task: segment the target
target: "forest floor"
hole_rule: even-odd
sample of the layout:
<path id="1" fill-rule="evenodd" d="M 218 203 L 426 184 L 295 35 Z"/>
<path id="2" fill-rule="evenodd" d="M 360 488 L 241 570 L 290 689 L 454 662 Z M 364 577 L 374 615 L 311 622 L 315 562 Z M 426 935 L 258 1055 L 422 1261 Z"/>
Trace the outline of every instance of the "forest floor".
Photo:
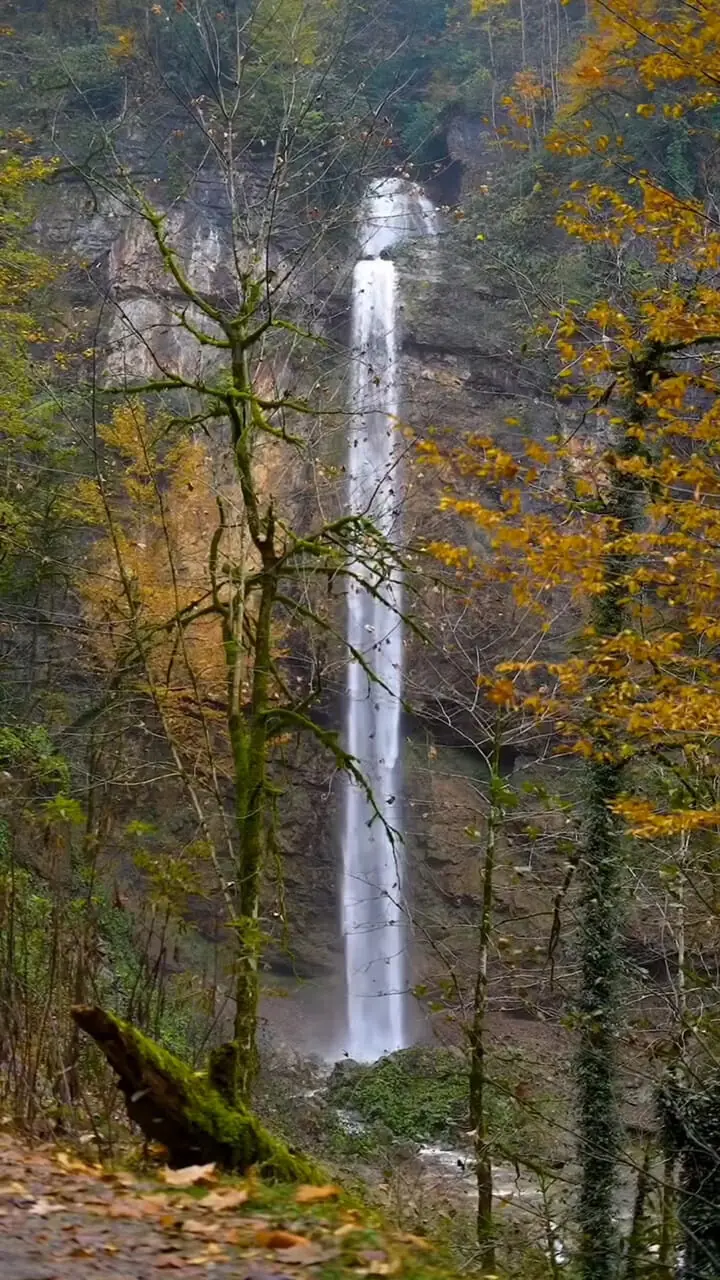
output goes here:
<path id="1" fill-rule="evenodd" d="M 452 1267 L 424 1238 L 389 1228 L 376 1214 L 332 1186 L 305 1188 L 265 1183 L 251 1177 L 241 1180 L 219 1175 L 212 1166 L 177 1171 L 135 1172 L 93 1164 L 55 1146 L 30 1146 L 12 1134 L 0 1135 L 0 1275 L 3 1280 L 86 1280 L 106 1276 L 119 1280 L 160 1280 L 170 1274 L 181 1280 L 221 1280 L 349 1280 L 353 1277 L 392 1276 L 407 1280 L 439 1280 L 452 1274 Z"/>

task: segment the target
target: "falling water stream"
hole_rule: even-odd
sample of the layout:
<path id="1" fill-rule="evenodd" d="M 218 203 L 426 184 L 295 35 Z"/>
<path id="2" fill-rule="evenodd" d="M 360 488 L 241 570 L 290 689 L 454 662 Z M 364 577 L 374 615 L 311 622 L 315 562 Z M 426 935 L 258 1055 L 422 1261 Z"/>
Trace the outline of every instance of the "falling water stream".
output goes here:
<path id="1" fill-rule="evenodd" d="M 356 1060 L 371 1061 L 408 1044 L 406 940 L 403 906 L 403 870 L 401 824 L 401 702 L 403 671 L 402 577 L 396 566 L 357 562 L 348 595 L 347 640 L 363 660 L 349 662 L 346 722 L 346 748 L 358 762 L 386 825 L 379 819 L 363 789 L 348 779 L 345 790 L 342 859 L 342 922 L 345 950 L 347 1005 L 347 1053 Z M 390 255 L 401 240 L 435 233 L 433 207 L 417 186 L 399 179 L 386 179 L 370 188 L 363 205 L 359 237 L 361 254 L 353 273 L 351 425 L 348 454 L 348 510 L 367 514 L 390 542 L 399 542 L 400 523 L 399 441 L 395 430 L 399 411 L 397 271 Z M 398 832 L 394 839 L 386 827 Z"/>

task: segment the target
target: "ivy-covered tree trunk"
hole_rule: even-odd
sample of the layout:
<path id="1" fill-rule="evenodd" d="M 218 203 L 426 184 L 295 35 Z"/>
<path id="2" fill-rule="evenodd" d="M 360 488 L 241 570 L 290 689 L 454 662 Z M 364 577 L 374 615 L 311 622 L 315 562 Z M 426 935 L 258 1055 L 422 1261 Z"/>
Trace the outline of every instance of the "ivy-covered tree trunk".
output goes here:
<path id="1" fill-rule="evenodd" d="M 486 1027 L 488 1004 L 488 958 L 492 926 L 494 878 L 497 832 L 502 813 L 501 805 L 503 783 L 499 773 L 500 735 L 498 730 L 495 748 L 490 766 L 489 803 L 483 873 L 483 888 L 478 931 L 478 955 L 471 1024 L 469 1034 L 470 1061 L 469 1072 L 469 1110 L 474 1139 L 477 1191 L 477 1234 L 482 1272 L 489 1274 L 495 1272 L 495 1238 L 493 1218 L 493 1184 L 492 1151 L 488 1124 Z"/>
<path id="2" fill-rule="evenodd" d="M 660 1098 L 660 1109 L 666 1152 L 670 1160 L 679 1162 L 678 1222 L 682 1239 L 684 1258 L 682 1269 L 683 1280 L 716 1280 L 720 1273 L 720 1073 L 716 1069 L 702 1082 L 696 1079 L 689 1083 L 683 1083 L 674 1072 L 668 1076 Z"/>
<path id="3" fill-rule="evenodd" d="M 621 862 L 617 824 L 608 806 L 620 793 L 620 770 L 616 764 L 593 761 L 587 767 L 583 800 L 586 817 L 585 842 L 582 871 L 580 952 L 581 956 L 580 1035 L 576 1061 L 580 1164 L 582 1170 L 578 1216 L 581 1235 L 582 1280 L 608 1280 L 615 1275 L 618 1253 L 618 1236 L 613 1216 L 619 1143 L 616 1048 L 619 995 L 619 915 L 622 907 Z"/>
<path id="4" fill-rule="evenodd" d="M 580 955 L 579 1042 L 575 1062 L 581 1178 L 578 1212 L 580 1235 L 580 1275 L 583 1280 L 611 1280 L 617 1273 L 619 1241 L 615 1210 L 620 1140 L 617 1053 L 621 967 L 620 937 L 623 912 L 623 844 L 619 823 L 611 808 L 621 793 L 624 764 L 622 745 L 594 713 L 591 691 L 587 722 L 592 754 L 586 767 L 581 801 L 584 813 L 584 838 L 580 861 Z M 592 612 L 592 643 L 602 655 L 602 644 L 617 637 L 628 624 L 628 575 L 632 567 L 621 540 L 635 531 L 638 515 L 637 485 L 618 463 L 636 456 L 639 450 L 637 431 L 645 414 L 645 395 L 650 391 L 658 354 L 653 348 L 625 373 L 625 415 L 617 430 L 615 446 L 607 458 L 608 482 L 604 513 L 610 520 L 612 542 L 603 563 L 604 591 L 597 596 Z M 606 692 L 601 660 L 596 677 L 603 697 Z"/>

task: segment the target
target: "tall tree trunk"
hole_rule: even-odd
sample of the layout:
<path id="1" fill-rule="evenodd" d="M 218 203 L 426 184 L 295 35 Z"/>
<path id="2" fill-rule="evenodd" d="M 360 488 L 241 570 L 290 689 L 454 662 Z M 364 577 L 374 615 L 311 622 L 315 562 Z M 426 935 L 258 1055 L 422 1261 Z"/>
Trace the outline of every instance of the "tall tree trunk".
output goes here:
<path id="1" fill-rule="evenodd" d="M 469 1041 L 470 1051 L 469 1086 L 470 1119 L 473 1131 L 478 1199 L 477 1204 L 477 1233 L 482 1273 L 493 1273 L 495 1269 L 495 1246 L 492 1201 L 493 1191 L 492 1153 L 489 1137 L 487 1096 L 486 1043 L 486 1024 L 488 1004 L 488 956 L 492 925 L 493 890 L 497 829 L 502 816 L 500 801 L 502 784 L 499 774 L 499 757 L 500 735 L 498 730 L 491 764 L 489 792 L 490 802 L 487 822 L 481 910 L 478 931 L 478 958 Z"/>
<path id="2" fill-rule="evenodd" d="M 267 837 L 268 780 L 267 773 L 269 744 L 268 707 L 272 659 L 272 625 L 278 589 L 275 516 L 272 500 L 262 509 L 254 468 L 255 443 L 268 425 L 254 392 L 248 353 L 254 340 L 247 330 L 259 298 L 258 285 L 246 291 L 244 313 L 226 329 L 231 345 L 234 395 L 227 400 L 236 476 L 241 489 L 249 537 L 262 566 L 253 586 L 258 599 L 256 613 L 249 609 L 244 552 L 240 580 L 225 615 L 224 626 L 228 688 L 228 727 L 233 759 L 238 844 L 235 873 L 239 916 L 234 922 L 236 934 L 234 1041 L 225 1061 L 225 1091 L 244 1104 L 248 1102 L 258 1069 L 257 1028 L 259 989 L 259 960 L 262 948 L 262 936 L 259 923 L 260 887 Z M 242 653 L 249 627 L 254 629 L 249 648 L 252 667 L 250 705 L 247 711 L 242 704 Z"/>
<path id="3" fill-rule="evenodd" d="M 625 1267 L 623 1280 L 639 1280 L 639 1276 L 644 1274 L 643 1257 L 645 1247 L 644 1232 L 646 1207 L 651 1185 L 650 1172 L 652 1156 L 652 1143 L 647 1141 L 642 1165 L 638 1172 L 631 1224 L 627 1243 Z"/>
<path id="4" fill-rule="evenodd" d="M 238 888 L 240 917 L 236 924 L 238 947 L 236 961 L 235 995 L 236 1001 L 234 1034 L 237 1056 L 235 1084 L 238 1098 L 248 1101 L 258 1066 L 257 1043 L 256 1039 L 259 992 L 258 971 L 262 940 L 259 925 L 260 879 L 265 856 L 266 834 L 268 730 L 267 718 L 271 652 L 271 630 L 276 588 L 273 565 L 268 562 L 262 586 L 260 604 L 255 626 L 254 664 L 250 712 L 246 721 L 229 724 L 235 764 L 238 837 Z"/>
<path id="5" fill-rule="evenodd" d="M 681 835 L 676 877 L 670 883 L 671 921 L 671 937 L 677 953 L 677 972 L 675 980 L 674 1001 L 675 1025 L 671 1057 L 667 1069 L 667 1078 L 680 1085 L 688 1079 L 686 1059 L 686 1040 L 688 1035 L 686 953 L 686 920 L 685 897 L 690 838 L 689 832 L 683 831 Z M 670 1280 L 675 1272 L 675 1254 L 677 1250 L 677 1212 L 678 1208 L 677 1165 L 676 1153 L 666 1145 L 663 1163 L 661 1226 L 658 1253 L 658 1274 L 665 1280 Z"/>

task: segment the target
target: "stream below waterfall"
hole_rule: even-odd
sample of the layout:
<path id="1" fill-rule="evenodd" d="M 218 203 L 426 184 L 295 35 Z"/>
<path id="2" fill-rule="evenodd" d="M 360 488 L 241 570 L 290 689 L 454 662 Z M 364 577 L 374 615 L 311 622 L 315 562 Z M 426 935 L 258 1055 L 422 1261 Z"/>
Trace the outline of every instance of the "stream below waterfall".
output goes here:
<path id="1" fill-rule="evenodd" d="M 385 549 L 376 544 L 370 556 L 359 549 L 348 591 L 346 639 L 352 656 L 348 666 L 345 740 L 347 749 L 357 762 L 371 794 L 350 778 L 345 785 L 342 843 L 342 926 L 345 954 L 346 1000 L 346 1050 L 354 1060 L 369 1061 L 408 1045 L 407 943 L 403 896 L 401 713 L 403 667 L 402 574 L 391 553 L 401 538 L 401 489 L 398 422 L 401 400 L 398 366 L 398 278 L 391 252 L 406 239 L 435 233 L 434 208 L 416 185 L 394 177 L 372 185 L 362 205 L 359 230 L 360 257 L 353 272 L 350 415 L 347 503 L 349 512 L 367 515 L 388 544 Z"/>

